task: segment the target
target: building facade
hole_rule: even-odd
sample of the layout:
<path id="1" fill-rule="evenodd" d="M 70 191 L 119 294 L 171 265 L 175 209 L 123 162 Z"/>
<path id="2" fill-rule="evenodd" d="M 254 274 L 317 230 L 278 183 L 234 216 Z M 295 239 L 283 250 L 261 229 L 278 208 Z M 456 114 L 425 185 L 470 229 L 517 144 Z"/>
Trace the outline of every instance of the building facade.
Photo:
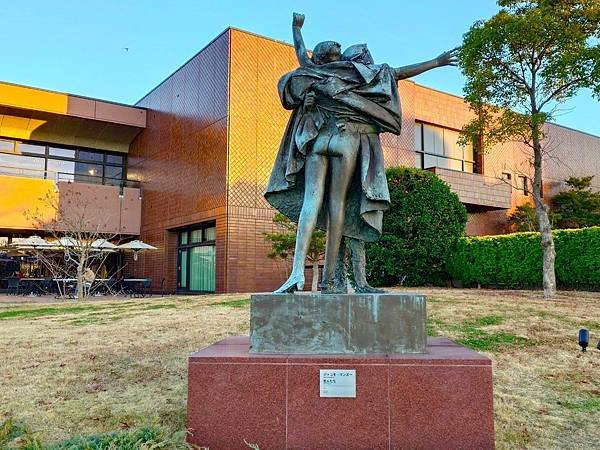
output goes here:
<path id="1" fill-rule="evenodd" d="M 95 230 L 124 237 L 139 235 L 141 222 L 141 191 L 138 183 L 127 181 L 127 155 L 130 143 L 146 126 L 146 110 L 125 105 L 0 82 L 0 235 L 6 240 L 35 233 L 44 234 L 44 230 L 37 230 L 39 223 L 54 220 L 58 208 L 72 215 L 81 213 L 80 209 L 87 205 L 87 213 Z"/>
<path id="2" fill-rule="evenodd" d="M 80 121 L 119 124 L 117 133 L 107 126 L 102 137 L 114 137 L 110 144 L 87 140 L 85 145 L 69 141 L 69 148 L 94 148 L 104 150 L 102 187 L 121 190 L 117 197 L 138 199 L 139 229 L 129 226 L 127 230 L 160 250 L 141 255 L 139 263 L 143 272 L 158 286 L 163 281 L 167 291 L 190 292 L 255 292 L 272 290 L 286 278 L 285 263 L 267 258 L 270 247 L 262 234 L 276 230 L 272 220 L 275 212 L 262 197 L 289 113 L 281 107 L 276 84 L 283 74 L 297 67 L 294 49 L 289 45 L 230 27 L 138 102 L 124 111 L 137 118 L 124 120 L 77 116 Z M 400 136 L 385 134 L 381 136 L 386 166 L 415 166 L 433 171 L 448 184 L 466 206 L 469 214 L 467 234 L 493 234 L 505 232 L 508 213 L 517 205 L 531 200 L 528 191 L 531 175 L 527 147 L 520 142 L 488 147 L 479 142 L 479 148 L 457 146 L 458 131 L 472 117 L 462 98 L 402 80 L 399 84 L 402 107 L 403 130 Z M 553 156 L 545 161 L 544 190 L 547 199 L 562 189 L 564 180 L 570 176 L 600 175 L 600 138 L 552 124 L 546 130 Z M 124 155 L 121 186 L 111 186 L 110 175 L 116 173 L 110 162 L 115 154 Z M 71 185 L 86 181 L 75 167 Z M 36 136 L 34 140 L 49 143 L 58 139 Z M 0 230 L 18 229 L 2 226 L 6 221 L 0 213 Z M 78 149 L 76 165 L 86 163 Z M 15 187 L 10 195 L 18 197 L 24 190 Z M 135 192 L 127 192 L 126 183 L 134 185 Z M 122 211 L 122 206 L 112 205 L 106 209 Z M 0 137 L 10 137 L 0 125 Z M 48 143 L 46 161 L 52 160 Z M 65 127 L 63 135 L 73 132 Z M 82 165 L 81 172 L 90 168 Z"/>

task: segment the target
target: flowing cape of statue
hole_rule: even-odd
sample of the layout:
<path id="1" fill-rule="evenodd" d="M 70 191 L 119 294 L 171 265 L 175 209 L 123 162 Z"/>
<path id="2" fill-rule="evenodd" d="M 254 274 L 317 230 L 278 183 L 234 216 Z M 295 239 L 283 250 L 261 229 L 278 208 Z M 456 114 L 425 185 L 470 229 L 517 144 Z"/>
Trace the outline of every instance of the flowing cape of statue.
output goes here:
<path id="1" fill-rule="evenodd" d="M 317 136 L 336 132 L 335 127 L 342 122 L 347 125 L 348 132 L 360 133 L 360 145 L 356 171 L 349 187 L 343 234 L 347 236 L 369 242 L 378 240 L 381 234 L 383 212 L 389 208 L 390 200 L 384 168 L 383 154 L 378 133 L 385 132 L 400 134 L 401 126 L 400 102 L 396 82 L 388 65 L 368 65 L 347 61 L 341 61 L 312 67 L 301 67 L 283 76 L 278 84 L 280 98 L 284 108 L 293 110 L 284 133 L 265 194 L 266 201 L 297 224 L 304 197 L 304 162 L 311 149 L 311 144 Z M 302 104 L 307 91 L 315 91 L 317 99 L 315 107 L 307 108 Z M 322 206 L 316 227 L 326 229 L 326 204 Z"/>

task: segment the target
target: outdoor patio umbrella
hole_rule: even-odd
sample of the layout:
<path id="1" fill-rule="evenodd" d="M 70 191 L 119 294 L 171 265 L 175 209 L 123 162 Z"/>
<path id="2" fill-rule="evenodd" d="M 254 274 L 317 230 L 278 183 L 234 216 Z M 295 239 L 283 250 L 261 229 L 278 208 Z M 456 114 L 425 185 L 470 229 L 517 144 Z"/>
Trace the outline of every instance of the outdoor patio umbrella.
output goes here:
<path id="1" fill-rule="evenodd" d="M 135 240 L 130 242 L 123 244 L 117 246 L 116 249 L 128 251 L 133 251 L 134 269 L 134 273 L 136 273 L 135 263 L 138 258 L 138 253 L 142 251 L 153 250 L 158 250 L 157 248 L 151 245 L 147 244 L 140 240 Z"/>
<path id="2" fill-rule="evenodd" d="M 91 243 L 91 247 L 94 249 L 101 251 L 108 251 L 108 252 L 117 250 L 117 245 L 114 244 L 110 242 L 105 239 L 96 239 Z"/>
<path id="3" fill-rule="evenodd" d="M 148 250 L 158 250 L 157 248 L 151 245 L 147 244 L 140 240 L 135 240 L 130 242 L 116 246 L 117 249 L 125 250 L 129 250 L 134 252 L 134 261 L 136 261 L 138 252 Z"/>
<path id="4" fill-rule="evenodd" d="M 35 235 L 23 239 L 16 242 L 14 242 L 10 245 L 18 249 L 26 249 L 24 250 L 30 249 L 47 248 L 51 246 L 51 244 L 39 236 Z"/>
<path id="5" fill-rule="evenodd" d="M 55 248 L 72 248 L 77 247 L 79 246 L 79 242 L 75 239 L 71 237 L 63 237 L 59 239 L 50 243 L 51 246 Z"/>

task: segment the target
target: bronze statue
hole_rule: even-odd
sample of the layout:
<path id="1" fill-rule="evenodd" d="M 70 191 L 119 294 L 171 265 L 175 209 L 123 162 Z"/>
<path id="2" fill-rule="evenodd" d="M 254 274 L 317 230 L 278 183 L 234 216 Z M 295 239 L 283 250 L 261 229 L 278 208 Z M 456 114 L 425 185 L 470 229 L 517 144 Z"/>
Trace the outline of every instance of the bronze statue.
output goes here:
<path id="1" fill-rule="evenodd" d="M 390 201 L 379 134 L 383 132 L 401 133 L 401 116 L 397 82 L 436 67 L 456 64 L 456 49 L 444 53 L 432 60 L 395 69 L 385 64 L 375 65 L 367 46 L 363 44 L 353 45 L 341 53 L 341 47 L 337 42 L 326 41 L 316 45 L 310 58 L 307 53 L 301 34 L 304 15 L 294 14 L 292 28 L 299 68 L 283 76 L 278 84 L 280 97 L 284 107 L 293 111 L 284 134 L 265 195 L 267 201 L 297 224 L 298 229 L 291 277 L 275 292 L 291 292 L 303 288 L 305 260 L 313 230 L 317 227 L 327 231 L 326 253 L 322 287 L 322 293 L 338 293 L 342 291 L 340 280 L 336 281 L 336 265 L 340 266 L 338 259 L 343 236 L 352 244 L 353 268 L 358 277 L 357 287 L 364 292 L 375 291 L 367 284 L 365 275 L 364 242 L 376 241 L 381 234 L 383 212 L 389 207 Z"/>

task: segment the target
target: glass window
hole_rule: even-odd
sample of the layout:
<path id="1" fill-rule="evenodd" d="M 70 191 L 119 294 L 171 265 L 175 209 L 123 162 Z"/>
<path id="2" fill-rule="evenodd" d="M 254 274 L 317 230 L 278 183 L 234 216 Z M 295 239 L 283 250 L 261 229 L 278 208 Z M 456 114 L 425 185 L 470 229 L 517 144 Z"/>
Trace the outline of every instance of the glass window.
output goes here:
<path id="1" fill-rule="evenodd" d="M 468 146 L 464 147 L 464 157 L 465 161 L 469 161 L 474 162 L 474 150 L 473 145 L 466 145 Z"/>
<path id="2" fill-rule="evenodd" d="M 418 168 L 423 169 L 423 155 L 422 153 L 416 152 L 415 155 L 415 167 Z"/>
<path id="3" fill-rule="evenodd" d="M 46 150 L 45 147 L 46 146 L 25 143 L 19 143 L 18 146 L 19 153 L 32 153 L 34 154 L 45 155 Z"/>
<path id="4" fill-rule="evenodd" d="M 49 149 L 49 155 L 51 156 L 55 156 L 67 158 L 75 158 L 75 150 L 61 148 L 51 147 Z"/>
<path id="5" fill-rule="evenodd" d="M 186 289 L 187 287 L 187 271 L 188 253 L 188 249 L 179 250 L 179 260 L 180 264 L 179 269 L 179 287 Z M 187 237 L 187 233 L 186 234 Z"/>
<path id="6" fill-rule="evenodd" d="M 453 170 L 462 171 L 463 169 L 463 161 L 459 159 L 447 159 L 448 163 L 448 168 Z"/>
<path id="7" fill-rule="evenodd" d="M 436 160 L 435 166 L 441 168 L 451 169 L 451 160 L 447 158 L 441 157 L 437 157 Z"/>
<path id="8" fill-rule="evenodd" d="M 524 194 L 524 195 L 528 195 L 529 192 L 528 179 L 526 176 L 517 176 L 517 189 L 522 190 Z"/>
<path id="9" fill-rule="evenodd" d="M 423 147 L 425 152 L 433 154 L 443 155 L 443 129 L 429 125 L 423 124 Z"/>
<path id="10" fill-rule="evenodd" d="M 189 274 L 189 289 L 195 291 L 215 291 L 215 246 L 210 245 L 208 246 L 191 247 L 190 251 Z"/>
<path id="11" fill-rule="evenodd" d="M 462 146 L 457 143 L 460 137 L 460 132 L 458 131 L 421 123 L 417 123 L 416 129 L 415 133 L 422 129 L 423 137 L 421 142 L 416 134 L 415 134 L 416 150 L 419 151 L 419 141 L 422 145 L 423 156 L 421 161 L 418 154 L 416 155 L 415 166 L 424 168 L 437 167 L 474 173 L 474 150 L 473 145 Z"/>
<path id="12" fill-rule="evenodd" d="M 422 151 L 423 149 L 422 136 L 422 124 L 418 123 L 416 123 L 415 130 L 415 147 L 417 151 Z"/>
<path id="13" fill-rule="evenodd" d="M 45 162 L 44 158 L 25 156 L 14 154 L 4 154 L 0 153 L 0 172 L 5 175 L 18 175 L 39 178 L 44 178 L 44 166 Z"/>
<path id="14" fill-rule="evenodd" d="M 78 159 L 89 161 L 102 162 L 104 157 L 103 153 L 96 152 L 84 150 L 80 150 L 79 152 Z"/>
<path id="15" fill-rule="evenodd" d="M 180 245 L 186 245 L 188 242 L 188 233 L 187 231 L 185 232 L 181 232 L 180 235 Z"/>
<path id="16" fill-rule="evenodd" d="M 455 131 L 451 130 L 444 130 L 444 150 L 445 156 L 459 160 L 463 160 L 463 147 L 458 144 L 457 142 L 459 138 L 459 133 Z"/>
<path id="17" fill-rule="evenodd" d="M 434 156 L 428 154 L 424 154 L 424 159 L 423 168 L 425 169 L 433 167 L 435 167 L 437 162 L 437 158 Z"/>
<path id="18" fill-rule="evenodd" d="M 212 241 L 216 240 L 216 227 L 213 226 L 205 229 L 205 241 Z"/>
<path id="19" fill-rule="evenodd" d="M 48 159 L 47 164 L 47 178 L 56 180 L 61 181 L 74 181 L 75 161 L 69 161 Z"/>
<path id="20" fill-rule="evenodd" d="M 85 182 L 96 183 L 101 182 L 103 174 L 101 165 L 81 162 L 76 161 L 75 164 L 75 181 L 81 181 Z"/>
<path id="21" fill-rule="evenodd" d="M 194 230 L 190 232 L 190 243 L 197 243 L 202 242 L 202 230 L 200 229 L 196 230 Z"/>
<path id="22" fill-rule="evenodd" d="M 123 168 L 115 166 L 104 166 L 104 176 L 106 184 L 113 184 L 117 185 L 121 183 L 123 178 Z"/>
<path id="23" fill-rule="evenodd" d="M 0 140 L 0 152 L 9 152 L 13 153 L 15 148 L 15 144 L 14 141 L 4 140 Z"/>
<path id="24" fill-rule="evenodd" d="M 106 162 L 112 164 L 117 164 L 122 165 L 123 163 L 123 156 L 121 155 L 110 154 L 106 154 Z"/>

